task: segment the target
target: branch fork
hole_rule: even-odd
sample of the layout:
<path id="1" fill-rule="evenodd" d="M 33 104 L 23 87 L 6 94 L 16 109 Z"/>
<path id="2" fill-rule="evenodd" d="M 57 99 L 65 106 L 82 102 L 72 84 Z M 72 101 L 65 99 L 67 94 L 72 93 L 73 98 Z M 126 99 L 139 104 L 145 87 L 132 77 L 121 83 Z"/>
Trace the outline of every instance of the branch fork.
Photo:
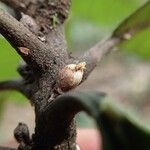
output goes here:
<path id="1" fill-rule="evenodd" d="M 91 106 L 86 106 L 79 102 L 78 98 L 64 94 L 66 93 L 85 81 L 101 59 L 107 54 L 111 52 L 113 48 L 117 46 L 124 41 L 130 39 L 132 35 L 148 27 L 150 27 L 149 20 L 144 21 L 145 25 L 141 25 L 138 21 L 132 26 L 128 26 L 128 22 L 135 18 L 138 13 L 142 13 L 145 8 L 148 9 L 150 5 L 150 1 L 123 22 L 114 32 L 111 37 L 102 42 L 98 43 L 90 49 L 85 52 L 80 58 L 74 59 L 70 59 L 67 50 L 67 45 L 64 33 L 64 23 L 68 16 L 71 3 L 71 0 L 50 0 L 52 1 L 44 0 L 0 0 L 14 8 L 17 13 L 18 21 L 7 13 L 0 9 L 0 32 L 9 42 L 17 53 L 21 56 L 25 63 L 24 65 L 19 67 L 18 71 L 21 76 L 21 79 L 0 82 L 0 90 L 17 90 L 26 96 L 32 103 L 35 109 L 35 123 L 36 121 L 35 132 L 30 140 L 27 125 L 20 123 L 15 130 L 15 136 L 20 145 L 20 149 L 26 150 L 24 149 L 40 150 L 44 148 L 45 150 L 52 149 L 63 149 L 67 150 L 76 148 L 76 127 L 74 121 L 74 116 L 80 111 L 84 110 L 90 113 L 90 111 L 86 108 L 91 108 Z M 57 91 L 59 94 L 56 95 L 56 89 L 58 89 L 62 92 Z M 21 133 L 18 138 L 19 131 Z M 62 99 L 60 95 L 64 96 Z M 63 122 L 61 126 L 60 121 Z M 28 131 L 25 134 L 24 131 Z"/>

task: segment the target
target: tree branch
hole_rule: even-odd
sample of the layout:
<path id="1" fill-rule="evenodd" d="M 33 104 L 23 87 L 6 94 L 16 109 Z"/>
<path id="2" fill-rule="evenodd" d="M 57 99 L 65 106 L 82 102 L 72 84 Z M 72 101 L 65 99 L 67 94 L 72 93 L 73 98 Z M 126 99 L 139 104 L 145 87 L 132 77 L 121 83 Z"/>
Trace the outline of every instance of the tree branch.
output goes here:
<path id="1" fill-rule="evenodd" d="M 81 58 L 78 59 L 81 61 L 85 61 L 86 63 L 86 69 L 84 73 L 83 81 L 87 78 L 90 73 L 91 73 L 98 63 L 104 56 L 105 55 L 112 51 L 112 49 L 120 43 L 121 43 L 122 40 L 118 38 L 113 37 L 111 38 L 110 38 L 104 41 L 98 43 L 93 47 L 86 52 L 84 54 Z"/>
<path id="2" fill-rule="evenodd" d="M 32 89 L 32 85 L 33 86 L 31 82 L 31 84 L 24 80 L 7 80 L 9 81 L 4 81 L 0 82 L 0 91 L 8 90 L 12 90 L 17 91 L 21 93 L 28 98 L 30 98 Z"/>
<path id="3" fill-rule="evenodd" d="M 100 42 L 87 51 L 80 59 L 80 61 L 85 61 L 87 65 L 86 64 L 86 69 L 83 80 L 84 81 L 95 67 L 97 64 L 105 55 L 113 50 L 113 48 L 117 46 L 126 40 L 128 40 L 138 32 L 150 27 L 150 18 L 148 14 L 150 13 L 150 3 L 149 1 L 146 3 L 132 14 L 119 25 L 113 33 L 111 37 L 106 40 L 102 42 Z M 142 16 L 143 18 L 140 17 Z"/>
<path id="4" fill-rule="evenodd" d="M 50 47 L 56 51 L 58 56 L 63 57 L 66 59 L 68 58 L 67 47 L 66 41 L 64 35 L 64 29 L 63 24 L 67 17 L 68 17 L 70 5 L 70 0 L 55 0 L 51 1 L 43 0 L 45 1 L 35 0 L 29 0 L 25 1 L 21 0 L 2 0 L 3 2 L 12 7 L 18 12 L 22 12 L 29 16 L 34 20 L 38 27 L 38 30 L 34 34 L 40 37 L 41 40 L 42 38 L 42 41 L 47 43 Z M 24 23 L 26 24 L 30 24 L 30 21 L 28 22 L 27 16 L 25 20 L 28 23 Z M 29 26 L 29 31 L 31 28 L 31 26 Z M 61 48 L 64 47 L 63 49 Z"/>
<path id="5" fill-rule="evenodd" d="M 49 149 L 75 149 L 76 128 L 73 119 L 76 113 L 83 110 L 95 118 L 97 118 L 99 114 L 99 102 L 94 103 L 90 100 L 99 100 L 99 97 L 96 98 L 87 94 L 67 95 L 61 96 L 55 99 L 51 100 L 51 96 L 58 90 L 57 83 L 59 71 L 67 64 L 66 62 L 68 58 L 66 49 L 66 44 L 63 29 L 63 24 L 69 14 L 70 2 L 72 0 L 25 0 L 0 0 L 10 5 L 17 10 L 24 13 L 32 18 L 38 26 L 38 31 L 35 33 L 29 31 L 22 22 L 21 23 L 0 9 L 0 32 L 10 43 L 27 63 L 27 66 L 22 67 L 18 70 L 22 76 L 24 82 L 22 87 L 12 81 L 9 81 L 1 83 L 1 89 L 16 89 L 27 95 L 33 103 L 35 107 L 35 114 L 36 120 L 35 132 L 33 135 L 31 141 L 31 149 L 41 150 L 42 149 L 48 150 Z M 116 30 L 112 36 L 108 40 L 99 43 L 84 54 L 78 61 L 85 61 L 87 65 L 85 74 L 84 75 L 84 80 L 87 77 L 104 55 L 111 51 L 112 49 L 123 41 L 127 39 L 126 34 L 130 34 L 130 32 L 125 32 L 133 28 L 138 29 L 136 32 L 144 28 L 139 23 L 138 19 L 135 24 L 131 26 L 128 25 L 124 33 L 124 23 L 119 28 L 123 29 L 123 32 L 120 32 L 120 29 Z M 149 18 L 147 18 L 146 23 L 149 22 Z M 132 17 L 126 22 L 128 22 L 133 18 Z M 136 28 L 137 24 L 140 28 Z M 42 39 L 46 38 L 46 40 Z"/>
<path id="6" fill-rule="evenodd" d="M 6 81 L 0 82 L 0 91 L 7 90 L 13 90 L 20 91 L 24 88 L 22 86 L 23 84 L 21 80 L 8 80 L 10 81 Z"/>
<path id="7" fill-rule="evenodd" d="M 60 60 L 55 56 L 57 56 L 56 52 L 49 47 L 47 46 L 43 43 L 34 35 L 22 24 L 8 14 L 1 10 L 0 11 L 0 31 L 1 33 L 10 43 L 17 51 L 21 56 L 27 63 L 28 64 L 34 68 L 40 68 L 45 69 L 45 65 L 48 64 L 54 65 L 53 58 L 56 58 L 57 63 L 59 64 Z"/>

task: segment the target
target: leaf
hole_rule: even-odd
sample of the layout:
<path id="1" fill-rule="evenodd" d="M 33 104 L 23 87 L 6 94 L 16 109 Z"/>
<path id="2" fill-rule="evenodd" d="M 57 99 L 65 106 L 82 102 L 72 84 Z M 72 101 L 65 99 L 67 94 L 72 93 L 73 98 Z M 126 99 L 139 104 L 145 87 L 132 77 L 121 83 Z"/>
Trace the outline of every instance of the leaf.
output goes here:
<path id="1" fill-rule="evenodd" d="M 137 57 L 145 60 L 150 60 L 150 49 L 149 51 L 150 45 L 149 39 L 150 37 L 150 28 L 147 29 L 139 33 L 137 33 L 134 37 L 120 45 L 120 47 L 123 51 L 123 52 L 137 56 L 139 56 Z"/>
<path id="2" fill-rule="evenodd" d="M 145 0 L 141 2 L 138 1 L 140 0 L 128 0 L 124 1 L 116 0 L 108 0 L 110 1 L 102 0 L 88 0 L 84 1 L 78 0 L 74 0 L 76 1 L 72 1 L 72 6 L 71 10 L 70 19 L 68 23 L 67 24 L 66 29 L 69 43 L 71 44 L 75 43 L 75 47 L 76 50 L 78 45 L 80 49 L 85 49 L 85 45 L 87 45 L 93 39 L 94 39 L 90 46 L 95 42 L 102 37 L 110 35 L 114 29 L 122 20 L 128 16 L 145 2 Z M 83 33 L 88 32 L 89 34 L 84 35 L 86 34 Z M 80 44 L 76 44 L 79 40 Z M 83 43 L 83 48 L 80 48 L 82 45 Z M 87 43 L 84 42 L 87 41 Z"/>
<path id="3" fill-rule="evenodd" d="M 94 118 L 95 122 L 96 122 L 99 129 L 101 131 L 104 144 L 103 146 L 104 150 L 131 150 L 135 149 L 140 150 L 140 149 L 149 150 L 150 148 L 150 130 L 146 128 L 146 126 L 140 124 L 137 120 L 124 110 L 120 107 L 116 107 L 116 105 L 106 98 L 105 99 L 105 94 L 96 92 L 70 92 L 72 93 L 64 94 L 64 95 L 57 98 L 51 105 L 52 106 L 50 110 L 59 111 L 60 113 L 64 112 L 63 113 L 65 117 L 66 111 L 69 116 L 71 113 L 75 114 L 80 111 L 84 111 Z"/>
<path id="4" fill-rule="evenodd" d="M 104 106 L 105 104 L 105 107 L 101 113 L 99 120 L 99 126 L 101 130 L 103 136 L 104 142 L 104 150 L 117 150 L 115 149 L 130 150 L 136 149 L 138 150 L 142 149 L 145 150 L 149 150 L 150 148 L 150 131 L 146 126 L 142 125 L 139 121 L 126 111 L 124 111 L 120 108 L 114 107 L 114 104 L 106 103 L 102 105 Z"/>
<path id="5" fill-rule="evenodd" d="M 133 39 L 131 37 L 132 35 L 127 32 L 126 34 L 126 29 L 131 28 L 135 28 L 135 24 L 137 27 L 137 23 L 142 22 L 144 18 L 149 20 L 150 16 L 149 9 L 149 4 L 150 2 L 147 0 L 141 0 L 143 1 L 135 0 L 124 1 L 112 0 L 108 1 L 102 0 L 89 0 L 85 1 L 75 0 L 77 1 L 73 1 L 72 12 L 69 27 L 66 28 L 68 33 L 70 32 L 69 37 L 71 41 L 69 41 L 74 47 L 75 51 L 77 49 L 81 50 L 90 47 L 99 40 L 101 40 L 103 36 L 104 37 L 109 36 L 117 26 L 121 23 L 121 25 L 116 29 L 114 34 L 113 35 L 128 39 L 131 38 L 131 42 L 128 40 L 125 45 L 125 47 L 123 47 L 121 43 L 122 48 L 131 54 L 138 55 L 140 58 L 149 59 L 149 45 L 148 41 L 149 37 L 148 33 L 141 34 L 136 37 L 136 34 Z M 141 28 L 135 31 L 138 32 L 145 30 L 145 27 L 144 29 L 140 27 Z M 136 10 L 139 8 L 142 11 L 138 13 Z M 146 4 L 142 7 L 147 7 L 148 8 L 140 8 L 141 5 Z M 89 32 L 89 35 L 83 33 Z M 126 21 L 122 21 L 126 18 L 127 18 Z M 131 27 L 130 25 L 128 26 L 128 22 L 129 24 L 131 23 Z M 136 15 L 131 15 L 133 13 Z M 131 33 L 135 34 L 135 32 Z M 132 27 L 133 24 L 134 27 Z M 122 33 L 119 32 L 124 32 Z"/>
<path id="6" fill-rule="evenodd" d="M 36 119 L 36 130 L 37 130 L 39 135 L 44 134 L 42 138 L 48 135 L 49 139 L 53 139 L 53 131 L 52 133 L 51 129 L 57 129 L 56 133 L 55 134 L 55 138 L 60 136 L 60 133 L 65 136 L 69 132 L 65 130 L 67 129 L 68 131 L 68 125 L 72 122 L 74 117 L 78 112 L 83 111 L 87 112 L 87 113 L 95 118 L 97 118 L 99 113 L 99 105 L 98 100 L 102 100 L 104 96 L 104 94 L 100 93 L 94 93 L 92 94 L 91 92 L 87 93 L 83 92 L 74 92 L 66 94 L 65 94 L 56 98 L 55 100 L 51 101 L 45 105 L 44 105 L 40 111 L 40 114 L 38 114 L 38 119 Z M 43 130 L 44 128 L 44 132 Z"/>
<path id="7" fill-rule="evenodd" d="M 114 31 L 113 36 L 120 37 L 125 39 L 129 39 L 132 35 L 140 31 L 150 27 L 150 1 L 148 1 L 144 6 L 140 8 L 134 13 L 130 16 L 124 21 L 122 22 L 118 28 Z"/>
<path id="8" fill-rule="evenodd" d="M 80 111 L 84 111 L 95 118 L 98 118 L 99 112 L 99 101 L 103 100 L 105 96 L 105 94 L 100 92 L 72 92 L 65 94 L 57 98 L 54 102 L 50 103 L 51 104 L 47 106 L 47 111 L 45 108 L 44 112 L 49 111 L 50 108 L 48 107 L 51 107 L 51 112 L 53 108 L 55 112 L 56 111 L 59 109 L 59 111 L 65 111 L 65 108 L 62 106 L 68 107 L 72 107 L 72 109 L 70 109 L 66 112 L 69 113 L 75 113 Z"/>

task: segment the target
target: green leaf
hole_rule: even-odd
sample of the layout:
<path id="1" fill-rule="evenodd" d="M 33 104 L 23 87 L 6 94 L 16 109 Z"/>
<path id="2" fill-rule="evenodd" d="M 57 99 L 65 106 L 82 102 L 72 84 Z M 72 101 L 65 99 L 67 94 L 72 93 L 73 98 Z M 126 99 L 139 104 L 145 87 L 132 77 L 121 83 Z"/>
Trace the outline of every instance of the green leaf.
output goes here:
<path id="1" fill-rule="evenodd" d="M 149 40 L 150 36 L 150 28 L 146 30 L 144 30 L 144 31 L 137 34 L 132 38 L 131 39 L 127 41 L 122 44 L 121 44 L 120 48 L 124 51 L 123 52 L 137 56 L 142 59 L 146 60 L 150 60 L 150 44 Z"/>
<path id="2" fill-rule="evenodd" d="M 149 10 L 150 12 L 149 5 L 150 1 L 146 0 L 138 1 L 140 0 L 126 0 L 128 1 L 112 0 L 108 1 L 102 0 L 89 0 L 85 1 L 75 0 L 77 1 L 73 1 L 73 5 L 71 11 L 71 15 L 68 26 L 66 27 L 69 38 L 70 46 L 72 43 L 72 47 L 76 50 L 77 48 L 78 50 L 87 49 L 93 45 L 103 37 L 109 36 L 118 25 L 120 24 L 120 26 L 115 30 L 114 35 L 123 37 L 128 38 L 131 36 L 128 32 L 126 33 L 127 30 L 131 30 L 136 28 L 137 26 L 136 32 L 140 30 L 145 30 L 141 25 L 144 21 L 149 22 L 150 15 Z M 129 39 L 127 43 L 126 41 L 125 47 L 120 47 L 122 48 L 131 54 L 131 51 L 134 55 L 135 54 L 141 58 L 148 59 L 149 59 L 149 45 L 148 41 L 149 37 L 149 31 L 148 33 L 144 32 L 144 34 L 140 34 L 134 38 L 131 38 L 131 43 Z M 135 11 L 143 5 L 145 5 L 140 9 L 141 10 Z M 88 35 L 83 33 L 85 33 L 85 32 L 89 33 Z M 146 24 L 146 28 L 147 26 L 149 24 Z M 134 15 L 130 14 L 134 13 Z M 124 21 L 122 20 L 127 19 Z"/>
<path id="3" fill-rule="evenodd" d="M 102 134 L 104 141 L 104 150 L 114 150 L 118 149 L 127 150 L 141 150 L 141 149 L 145 150 L 149 150 L 150 148 L 150 129 L 148 128 L 140 121 L 128 112 L 122 108 L 114 106 L 116 105 L 112 103 L 108 103 L 111 101 L 108 101 L 100 105 L 104 107 L 103 112 L 101 109 L 101 114 L 98 121 L 99 127 L 102 133 Z"/>
<path id="4" fill-rule="evenodd" d="M 106 96 L 102 93 L 94 92 L 74 92 L 66 94 L 65 94 L 57 98 L 52 104 L 55 111 L 58 110 L 56 111 L 64 112 L 64 117 L 66 113 L 69 114 L 73 113 L 80 111 L 84 111 L 92 117 L 93 117 L 100 131 L 101 131 L 104 144 L 103 146 L 104 150 L 141 150 L 141 149 L 145 150 L 149 150 L 150 148 L 150 129 L 140 122 L 128 112 L 119 106 L 113 103 L 107 98 L 104 97 Z"/>
<path id="5" fill-rule="evenodd" d="M 144 6 L 139 9 L 125 20 L 126 21 L 123 21 L 119 27 L 114 31 L 113 36 L 121 37 L 124 38 L 128 38 L 126 39 L 130 38 L 130 36 L 136 33 L 149 27 L 150 27 L 150 1 L 148 1 Z"/>
<path id="6" fill-rule="evenodd" d="M 144 6 L 140 8 L 131 15 L 124 21 L 120 24 L 120 25 L 114 32 L 112 36 L 121 38 L 127 40 L 124 44 L 120 47 L 128 52 L 133 53 L 141 57 L 141 58 L 148 59 L 150 58 L 150 53 L 149 49 L 150 45 L 148 41 L 149 41 L 150 34 L 149 30 L 150 32 L 150 1 L 148 1 Z M 136 35 L 133 37 L 131 36 Z"/>
<path id="7" fill-rule="evenodd" d="M 59 106 L 63 104 L 65 105 L 65 104 L 69 106 L 70 105 L 74 105 L 75 108 L 72 108 L 74 112 L 79 111 L 84 111 L 90 115 L 94 117 L 92 118 L 98 118 L 99 114 L 99 101 L 103 100 L 105 96 L 105 94 L 101 92 L 92 92 L 88 91 L 90 92 L 70 92 L 61 96 L 56 99 L 53 105 L 57 107 L 58 103 L 59 105 Z M 69 111 L 71 111 L 70 109 Z"/>

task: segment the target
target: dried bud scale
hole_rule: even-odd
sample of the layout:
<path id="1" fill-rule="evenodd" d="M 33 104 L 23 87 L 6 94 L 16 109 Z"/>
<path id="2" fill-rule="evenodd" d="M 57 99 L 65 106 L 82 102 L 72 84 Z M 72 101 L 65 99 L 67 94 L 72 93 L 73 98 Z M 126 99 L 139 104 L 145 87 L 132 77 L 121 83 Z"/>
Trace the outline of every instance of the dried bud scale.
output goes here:
<path id="1" fill-rule="evenodd" d="M 74 88 L 81 83 L 83 76 L 85 68 L 86 69 L 85 65 L 86 67 L 86 63 L 85 62 L 81 62 L 77 64 L 70 64 L 66 66 L 59 72 L 57 84 L 58 88 L 63 91 L 67 91 Z"/>

